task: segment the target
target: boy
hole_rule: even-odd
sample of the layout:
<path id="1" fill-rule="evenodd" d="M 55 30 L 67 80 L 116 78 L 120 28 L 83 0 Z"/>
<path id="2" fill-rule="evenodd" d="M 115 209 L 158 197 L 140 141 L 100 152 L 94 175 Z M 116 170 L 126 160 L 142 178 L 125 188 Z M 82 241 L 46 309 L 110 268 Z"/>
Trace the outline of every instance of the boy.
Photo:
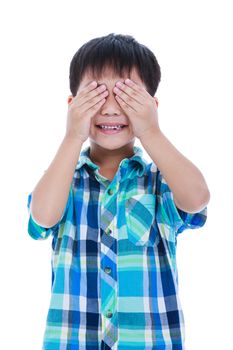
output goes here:
<path id="1" fill-rule="evenodd" d="M 68 110 L 66 132 L 64 138 L 52 163 L 28 198 L 29 219 L 28 232 L 35 239 L 45 239 L 52 234 L 52 291 L 43 343 L 43 350 L 113 349 L 128 350 L 156 349 L 161 350 L 184 349 L 184 319 L 178 293 L 178 277 L 176 263 L 176 251 L 177 235 L 186 229 L 194 229 L 203 226 L 207 217 L 207 205 L 210 195 L 204 178 L 200 171 L 171 144 L 159 127 L 157 110 L 158 99 L 154 96 L 161 78 L 160 67 L 153 53 L 145 46 L 138 43 L 132 36 L 111 34 L 90 40 L 77 51 L 70 64 L 70 87 L 72 94 L 68 99 Z M 150 164 L 143 157 L 142 148 L 134 146 L 136 136 L 153 160 Z M 81 151 L 82 144 L 89 138 L 90 145 Z"/>

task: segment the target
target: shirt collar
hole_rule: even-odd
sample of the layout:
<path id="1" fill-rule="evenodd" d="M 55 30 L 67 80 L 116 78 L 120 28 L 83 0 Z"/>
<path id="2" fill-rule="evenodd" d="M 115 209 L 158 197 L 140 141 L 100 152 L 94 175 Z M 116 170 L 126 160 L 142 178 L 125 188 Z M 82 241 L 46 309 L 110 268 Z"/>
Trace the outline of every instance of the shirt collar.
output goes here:
<path id="1" fill-rule="evenodd" d="M 146 167 L 148 163 L 146 160 L 143 156 L 143 152 L 141 148 L 137 146 L 133 146 L 134 154 L 132 157 L 128 158 L 124 158 L 120 163 L 119 167 L 128 167 L 128 163 L 129 164 L 134 167 L 136 163 L 137 172 L 137 175 L 142 177 L 146 169 Z M 75 169 L 79 169 L 85 164 L 86 164 L 93 170 L 95 171 L 100 168 L 97 164 L 93 163 L 89 156 L 90 148 L 90 146 L 87 146 L 81 151 L 78 163 L 77 164 Z"/>

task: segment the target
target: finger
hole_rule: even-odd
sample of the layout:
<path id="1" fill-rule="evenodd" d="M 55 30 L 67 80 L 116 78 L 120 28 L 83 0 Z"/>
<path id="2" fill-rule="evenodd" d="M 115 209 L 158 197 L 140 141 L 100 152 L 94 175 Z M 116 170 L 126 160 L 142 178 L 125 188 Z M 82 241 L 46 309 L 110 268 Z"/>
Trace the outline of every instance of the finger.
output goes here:
<path id="1" fill-rule="evenodd" d="M 100 94 L 99 94 L 91 99 L 87 100 L 82 106 L 82 107 L 84 111 L 88 111 L 90 109 L 96 104 L 98 104 L 101 100 L 105 100 L 106 102 L 106 98 L 108 94 L 108 92 L 106 89 L 105 91 Z"/>
<path id="2" fill-rule="evenodd" d="M 74 100 L 78 100 L 77 99 L 82 101 L 82 100 L 87 94 L 96 89 L 97 85 L 97 82 L 95 81 L 91 81 L 91 82 L 85 85 L 77 91 L 76 96 L 75 94 Z"/>
<path id="3" fill-rule="evenodd" d="M 143 104 L 130 97 L 130 96 L 123 91 L 118 89 L 119 88 L 114 88 L 114 90 L 116 94 L 116 96 L 120 97 L 121 99 L 122 100 L 127 104 L 132 107 L 132 109 L 136 110 L 140 108 L 139 107 L 143 106 Z"/>
<path id="4" fill-rule="evenodd" d="M 143 105 L 143 101 L 145 100 L 145 97 L 141 95 L 136 91 L 132 89 L 126 85 L 121 82 L 117 82 L 115 87 L 114 88 L 114 92 L 118 95 L 128 103 L 127 95 L 132 101 L 131 103 L 133 103 L 133 101 L 135 101 L 140 104 Z"/>
<path id="5" fill-rule="evenodd" d="M 137 112 L 136 109 L 134 109 L 132 105 L 127 104 L 121 97 L 121 96 L 116 95 L 115 97 L 118 103 L 119 103 L 123 110 L 127 111 L 126 112 L 131 110 L 132 112 L 132 110 L 136 112 Z"/>
<path id="6" fill-rule="evenodd" d="M 141 86 L 130 79 L 128 77 L 125 81 L 125 85 L 129 86 L 129 87 L 137 92 L 141 95 L 146 97 L 149 94 L 146 89 L 142 86 Z"/>
<path id="7" fill-rule="evenodd" d="M 93 90 L 87 93 L 82 99 L 82 103 L 87 103 L 87 102 L 92 100 L 94 98 L 103 93 L 107 93 L 107 94 L 104 95 L 107 96 L 108 93 L 108 91 L 105 85 L 103 84 L 97 87 Z"/>
<path id="8" fill-rule="evenodd" d="M 95 81 L 93 81 L 83 86 L 77 93 L 75 97 L 76 97 L 78 94 L 79 98 L 81 98 L 86 95 L 89 91 L 91 91 L 96 88 L 97 84 L 97 82 Z"/>
<path id="9" fill-rule="evenodd" d="M 106 86 L 102 84 L 102 85 L 99 86 L 94 88 L 93 87 L 89 85 L 89 89 L 81 91 L 79 95 L 78 93 L 77 99 L 79 102 L 79 106 L 81 106 L 87 102 L 92 100 L 95 97 L 106 91 Z"/>
<path id="10" fill-rule="evenodd" d="M 97 103 L 93 105 L 87 110 L 86 109 L 86 113 L 89 112 L 93 112 L 97 112 L 105 102 L 106 100 L 106 98 L 101 98 Z M 96 114 L 94 113 L 94 114 L 92 113 L 91 115 L 92 117 Z"/>

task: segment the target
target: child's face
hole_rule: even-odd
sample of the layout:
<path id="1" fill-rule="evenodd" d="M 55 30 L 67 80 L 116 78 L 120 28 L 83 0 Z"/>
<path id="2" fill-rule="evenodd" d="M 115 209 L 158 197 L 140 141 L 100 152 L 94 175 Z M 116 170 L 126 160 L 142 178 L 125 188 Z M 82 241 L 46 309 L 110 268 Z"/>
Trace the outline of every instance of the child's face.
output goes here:
<path id="1" fill-rule="evenodd" d="M 92 118 L 89 138 L 91 145 L 96 144 L 104 148 L 109 150 L 113 150 L 124 146 L 130 143 L 134 143 L 135 137 L 132 130 L 132 126 L 127 116 L 118 103 L 115 98 L 115 94 L 113 89 L 117 81 L 123 81 L 128 78 L 132 79 L 134 81 L 138 84 L 146 88 L 135 69 L 131 71 L 130 77 L 126 76 L 122 77 L 117 76 L 113 74 L 112 70 L 106 68 L 101 78 L 97 80 L 91 75 L 89 73 L 85 74 L 80 84 L 79 89 L 84 86 L 88 84 L 93 80 L 96 80 L 99 85 L 104 84 L 106 85 L 108 92 L 105 103 L 101 107 L 96 115 Z M 122 129 L 118 132 L 109 134 L 103 131 L 95 125 L 100 124 L 105 124 L 107 123 L 112 123 L 116 125 L 121 124 L 126 124 L 127 126 Z"/>

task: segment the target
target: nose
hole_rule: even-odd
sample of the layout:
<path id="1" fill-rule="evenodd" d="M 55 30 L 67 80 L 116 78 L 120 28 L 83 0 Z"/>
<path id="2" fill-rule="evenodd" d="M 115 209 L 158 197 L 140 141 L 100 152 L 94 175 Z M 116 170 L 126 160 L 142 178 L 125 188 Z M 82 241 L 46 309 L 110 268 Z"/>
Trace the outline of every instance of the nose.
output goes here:
<path id="1" fill-rule="evenodd" d="M 118 102 L 116 101 L 114 92 L 109 90 L 108 91 L 108 95 L 107 95 L 105 103 L 102 106 L 100 110 L 100 113 L 103 115 L 115 115 L 113 114 L 122 115 L 123 113 L 123 112 Z"/>

